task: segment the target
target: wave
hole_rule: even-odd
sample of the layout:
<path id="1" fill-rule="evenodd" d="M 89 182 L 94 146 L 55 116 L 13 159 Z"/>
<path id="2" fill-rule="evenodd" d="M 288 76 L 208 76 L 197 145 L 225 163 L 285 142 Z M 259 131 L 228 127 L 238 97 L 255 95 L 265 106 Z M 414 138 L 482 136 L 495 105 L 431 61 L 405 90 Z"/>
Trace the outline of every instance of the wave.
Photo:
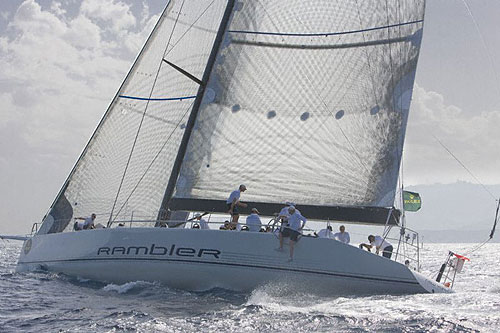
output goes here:
<path id="1" fill-rule="evenodd" d="M 119 294 L 124 294 L 134 292 L 139 292 L 145 289 L 158 286 L 158 283 L 155 283 L 143 281 L 136 281 L 132 282 L 128 282 L 121 285 L 115 284 L 108 284 L 101 289 L 107 292 L 115 292 Z"/>

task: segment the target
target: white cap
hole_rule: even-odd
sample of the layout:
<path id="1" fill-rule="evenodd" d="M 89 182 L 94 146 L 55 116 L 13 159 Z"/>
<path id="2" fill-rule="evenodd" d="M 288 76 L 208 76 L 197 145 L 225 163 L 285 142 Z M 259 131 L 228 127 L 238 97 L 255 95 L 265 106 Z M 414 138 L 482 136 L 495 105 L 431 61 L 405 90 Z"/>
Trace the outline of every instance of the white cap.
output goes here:
<path id="1" fill-rule="evenodd" d="M 195 213 L 194 216 L 194 218 L 201 217 L 201 214 L 199 213 Z"/>

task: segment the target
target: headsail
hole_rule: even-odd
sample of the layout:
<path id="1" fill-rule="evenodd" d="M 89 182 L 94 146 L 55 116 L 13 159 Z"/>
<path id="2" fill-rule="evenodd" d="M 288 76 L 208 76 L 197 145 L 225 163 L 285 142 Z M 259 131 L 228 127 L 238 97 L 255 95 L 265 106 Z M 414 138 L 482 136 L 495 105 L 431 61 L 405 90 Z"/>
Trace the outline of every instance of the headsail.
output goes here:
<path id="1" fill-rule="evenodd" d="M 388 0 L 360 1 L 330 1 L 276 0 L 272 1 L 238 1 L 215 66 L 189 143 L 171 205 L 185 209 L 196 209 L 196 204 L 210 200 L 225 200 L 229 191 L 242 182 L 250 188 L 245 194 L 246 200 L 273 205 L 291 200 L 302 206 L 387 208 L 393 205 L 422 32 L 425 1 L 421 0 L 409 1 Z M 378 218 L 375 223 L 385 223 Z M 368 215 L 365 222 L 371 222 Z"/>
<path id="2" fill-rule="evenodd" d="M 144 47 L 122 85 L 44 220 L 40 233 L 50 233 L 64 231 L 72 217 L 97 213 L 101 223 L 133 214 L 144 219 L 156 219 L 157 214 L 184 129 L 199 85 L 192 77 L 202 77 L 225 7 L 225 0 L 171 0 L 168 4 Z"/>

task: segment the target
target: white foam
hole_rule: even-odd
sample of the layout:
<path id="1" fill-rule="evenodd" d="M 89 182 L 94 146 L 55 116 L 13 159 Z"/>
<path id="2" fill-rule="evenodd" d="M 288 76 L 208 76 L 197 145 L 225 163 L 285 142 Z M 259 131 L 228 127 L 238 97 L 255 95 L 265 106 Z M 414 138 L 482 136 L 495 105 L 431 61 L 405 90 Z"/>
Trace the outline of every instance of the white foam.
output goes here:
<path id="1" fill-rule="evenodd" d="M 109 284 L 104 287 L 103 288 L 104 291 L 111 292 L 116 292 L 120 294 L 123 294 L 128 292 L 134 289 L 139 288 L 151 286 L 155 285 L 152 283 L 144 281 L 135 281 L 133 282 L 129 282 L 121 285 L 113 284 Z"/>

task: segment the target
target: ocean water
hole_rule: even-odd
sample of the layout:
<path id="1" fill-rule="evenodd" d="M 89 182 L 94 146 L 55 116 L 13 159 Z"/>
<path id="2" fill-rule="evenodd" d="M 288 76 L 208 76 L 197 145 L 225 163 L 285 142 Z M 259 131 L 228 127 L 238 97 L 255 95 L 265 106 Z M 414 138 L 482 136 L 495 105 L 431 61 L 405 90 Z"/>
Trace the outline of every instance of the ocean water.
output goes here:
<path id="1" fill-rule="evenodd" d="M 467 263 L 463 273 L 458 275 L 454 294 L 429 294 L 398 296 L 331 297 L 312 295 L 306 291 L 282 292 L 279 285 L 260 288 L 250 293 L 238 293 L 225 290 L 213 290 L 205 292 L 191 292 L 176 290 L 157 284 L 138 281 L 117 285 L 79 279 L 57 274 L 40 272 L 19 274 L 14 272 L 22 242 L 0 241 L 0 332 L 170 332 L 191 331 L 214 332 L 235 331 L 239 332 L 256 331 L 292 332 L 299 331 L 380 332 L 500 332 L 500 244 L 487 244 L 471 255 L 471 262 Z M 426 244 L 421 253 L 424 274 L 435 276 L 448 251 L 452 250 L 458 253 L 466 253 L 475 244 Z"/>

